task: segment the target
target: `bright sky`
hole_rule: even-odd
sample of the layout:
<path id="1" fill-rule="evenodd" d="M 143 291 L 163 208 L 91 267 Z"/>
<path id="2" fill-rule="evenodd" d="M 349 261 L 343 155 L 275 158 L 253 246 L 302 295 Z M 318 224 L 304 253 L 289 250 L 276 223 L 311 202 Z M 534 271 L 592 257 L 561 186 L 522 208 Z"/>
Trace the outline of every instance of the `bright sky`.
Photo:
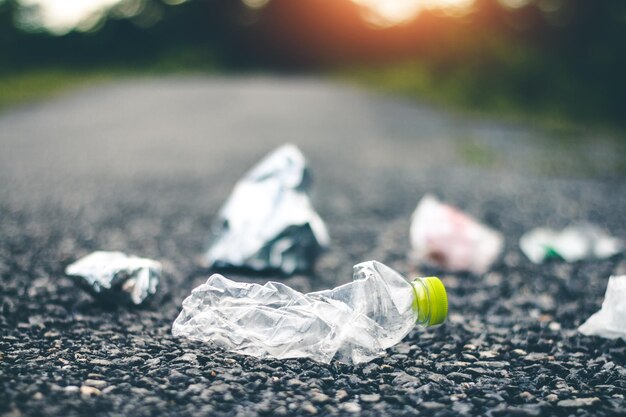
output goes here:
<path id="1" fill-rule="evenodd" d="M 55 33 L 65 33 L 78 26 L 82 22 L 91 17 L 97 16 L 107 9 L 124 0 L 20 0 L 22 4 L 40 7 L 40 13 L 37 17 L 41 24 L 49 30 Z M 411 20 L 423 10 L 437 8 L 451 13 L 462 12 L 470 7 L 474 0 L 350 0 L 366 9 L 368 13 L 369 20 L 380 25 L 391 25 Z M 251 7 L 260 7 L 266 4 L 269 0 L 241 0 Z M 176 4 L 185 0 L 169 0 L 169 4 Z"/>

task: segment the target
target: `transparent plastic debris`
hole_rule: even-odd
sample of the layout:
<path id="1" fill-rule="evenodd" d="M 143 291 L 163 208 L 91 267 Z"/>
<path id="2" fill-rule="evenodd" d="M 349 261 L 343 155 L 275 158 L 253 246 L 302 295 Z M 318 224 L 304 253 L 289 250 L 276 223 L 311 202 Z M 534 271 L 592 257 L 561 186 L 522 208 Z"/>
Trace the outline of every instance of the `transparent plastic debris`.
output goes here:
<path id="1" fill-rule="evenodd" d="M 626 275 L 610 277 L 601 310 L 592 315 L 589 319 L 578 328 L 579 332 L 585 335 L 589 336 L 593 335 L 611 339 L 620 338 L 626 340 Z"/>
<path id="2" fill-rule="evenodd" d="M 312 206 L 308 194 L 311 185 L 310 174 L 304 157 L 298 148 L 293 145 L 288 144 L 280 147 L 261 161 L 236 184 L 233 192 L 219 213 L 219 217 L 213 229 L 211 243 L 205 257 L 209 266 L 220 268 L 243 268 L 258 271 L 276 270 L 288 275 L 298 271 L 310 270 L 321 251 L 329 245 L 329 236 L 324 223 Z"/>
<path id="3" fill-rule="evenodd" d="M 417 323 L 426 326 L 443 323 L 447 315 L 447 297 L 442 283 L 435 277 L 420 278 L 410 283 L 394 270 L 376 261 L 369 261 L 354 266 L 353 281 L 333 289 L 303 294 L 281 283 L 269 282 L 264 285 L 234 282 L 218 274 L 212 275 L 205 283 L 194 289 L 189 297 L 184 300 L 182 310 L 173 325 L 173 335 L 214 344 L 236 352 L 261 358 L 308 358 L 328 364 L 333 359 L 348 363 L 366 362 L 382 355 L 386 349 L 401 341 Z"/>
<path id="4" fill-rule="evenodd" d="M 162 274 L 162 264 L 156 261 L 125 254 L 121 252 L 96 251 L 67 266 L 65 273 L 76 281 L 96 298 L 109 304 L 121 304 L 140 305 L 156 294 Z"/>
<path id="5" fill-rule="evenodd" d="M 432 195 L 427 195 L 422 198 L 412 216 L 412 221 L 410 229 L 410 236 L 412 248 L 411 258 L 415 264 L 424 263 L 434 265 L 449 271 L 468 271 L 478 275 L 487 272 L 502 251 L 504 243 L 502 234 L 480 223 L 470 216 L 451 206 L 442 203 Z"/>
<path id="6" fill-rule="evenodd" d="M 568 262 L 573 262 L 585 259 L 602 259 L 611 257 L 623 251 L 624 247 L 623 241 L 608 234 L 598 227 L 590 224 L 571 225 L 560 231 L 544 228 L 533 229 L 522 236 L 519 243 L 522 251 L 532 262 L 538 264 L 552 258 L 562 259 Z"/>

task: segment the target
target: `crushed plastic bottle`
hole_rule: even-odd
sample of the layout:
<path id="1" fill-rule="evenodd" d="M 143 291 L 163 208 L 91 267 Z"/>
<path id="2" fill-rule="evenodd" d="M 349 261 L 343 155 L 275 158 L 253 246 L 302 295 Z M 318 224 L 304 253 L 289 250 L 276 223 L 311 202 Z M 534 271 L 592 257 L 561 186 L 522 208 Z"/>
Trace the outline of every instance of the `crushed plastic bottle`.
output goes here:
<path id="1" fill-rule="evenodd" d="M 95 297 L 108 304 L 121 304 L 140 305 L 156 294 L 162 272 L 162 264 L 156 261 L 125 254 L 121 252 L 96 251 L 67 266 L 65 273 L 72 278 Z"/>
<path id="2" fill-rule="evenodd" d="M 242 268 L 257 271 L 277 270 L 287 275 L 312 269 L 315 260 L 330 241 L 327 230 L 322 220 L 313 208 L 308 195 L 311 183 L 309 170 L 304 157 L 298 148 L 293 145 L 287 144 L 277 149 L 261 161 L 237 183 L 232 194 L 220 211 L 218 219 L 212 232 L 211 244 L 205 255 L 208 266 L 219 268 Z"/>
<path id="3" fill-rule="evenodd" d="M 544 228 L 533 229 L 522 236 L 519 243 L 522 251 L 533 263 L 539 264 L 549 259 L 562 259 L 568 262 L 573 262 L 585 259 L 602 259 L 611 257 L 623 251 L 625 242 L 609 235 L 597 226 L 586 224 L 568 226 L 561 231 Z"/>
<path id="4" fill-rule="evenodd" d="M 499 256 L 503 248 L 504 240 L 502 234 L 480 223 L 470 216 L 451 206 L 442 203 L 432 195 L 425 195 L 420 201 L 412 216 L 410 234 L 412 249 L 411 258 L 414 263 L 421 263 L 432 264 L 449 271 L 469 271 L 478 275 L 485 273 Z"/>
<path id="5" fill-rule="evenodd" d="M 184 300 L 182 311 L 173 324 L 172 335 L 211 343 L 236 352 L 261 358 L 308 358 L 325 363 L 335 360 L 355 364 L 369 361 L 382 355 L 386 349 L 401 341 L 416 324 L 430 326 L 443 323 L 447 315 L 447 298 L 445 288 L 439 279 L 434 277 L 422 278 L 409 282 L 394 270 L 376 261 L 368 261 L 354 266 L 353 281 L 333 289 L 303 294 L 281 283 L 269 282 L 264 285 L 234 282 L 216 273 L 203 284 L 193 290 L 191 295 Z"/>
<path id="6" fill-rule="evenodd" d="M 593 335 L 611 339 L 620 338 L 626 340 L 626 275 L 610 277 L 601 310 L 592 315 L 589 319 L 578 328 L 579 332 L 585 335 L 589 336 Z"/>

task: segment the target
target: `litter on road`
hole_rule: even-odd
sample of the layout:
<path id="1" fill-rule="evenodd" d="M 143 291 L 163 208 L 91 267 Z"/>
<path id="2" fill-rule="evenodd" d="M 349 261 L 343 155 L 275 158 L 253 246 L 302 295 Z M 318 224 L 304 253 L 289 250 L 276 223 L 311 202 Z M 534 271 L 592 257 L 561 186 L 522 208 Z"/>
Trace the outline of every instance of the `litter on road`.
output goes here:
<path id="1" fill-rule="evenodd" d="M 221 210 L 212 232 L 211 244 L 206 254 L 207 265 L 219 268 L 230 267 L 250 269 L 255 271 L 278 270 L 287 275 L 312 269 L 316 259 L 323 249 L 329 245 L 330 240 L 324 223 L 312 206 L 308 194 L 311 184 L 311 177 L 305 158 L 298 148 L 293 145 L 287 144 L 277 149 L 260 162 L 237 183 L 233 192 Z"/>
<path id="2" fill-rule="evenodd" d="M 589 336 L 593 335 L 613 339 L 620 337 L 626 341 L 626 275 L 621 276 L 613 276 L 609 278 L 604 300 L 602 305 L 601 310 L 592 315 L 589 319 L 578 328 L 581 333 Z"/>
<path id="3" fill-rule="evenodd" d="M 140 305 L 156 294 L 162 274 L 162 264 L 150 259 L 137 257 L 119 252 L 96 251 L 67 266 L 65 273 L 72 278 L 95 297 L 109 304 L 121 304 Z"/>
<path id="4" fill-rule="evenodd" d="M 424 263 L 431 264 L 450 271 L 467 271 L 477 274 L 482 274 L 488 271 L 493 262 L 497 259 L 503 249 L 504 241 L 502 234 L 480 223 L 470 216 L 451 206 L 442 203 L 432 195 L 427 195 L 422 198 L 412 216 L 410 235 L 412 248 L 411 257 L 414 263 Z"/>
<path id="5" fill-rule="evenodd" d="M 335 360 L 355 364 L 369 361 L 384 354 L 385 350 L 401 341 L 416 325 L 429 326 L 444 323 L 448 307 L 445 288 L 437 277 L 419 278 L 410 282 L 392 269 L 376 261 L 367 261 L 354 266 L 353 281 L 333 289 L 303 294 L 281 283 L 269 282 L 264 285 L 234 282 L 218 274 L 212 275 L 205 283 L 194 289 L 189 297 L 184 300 L 182 311 L 173 324 L 173 335 L 214 344 L 239 353 L 257 357 L 292 358 L 308 358 L 325 363 Z"/>
<path id="6" fill-rule="evenodd" d="M 560 231 L 547 228 L 536 228 L 522 236 L 519 243 L 522 251 L 532 262 L 538 264 L 550 259 L 560 259 L 571 262 L 587 259 L 602 259 L 611 257 L 623 251 L 625 243 L 620 239 L 611 236 L 597 226 L 586 224 L 568 226 Z"/>

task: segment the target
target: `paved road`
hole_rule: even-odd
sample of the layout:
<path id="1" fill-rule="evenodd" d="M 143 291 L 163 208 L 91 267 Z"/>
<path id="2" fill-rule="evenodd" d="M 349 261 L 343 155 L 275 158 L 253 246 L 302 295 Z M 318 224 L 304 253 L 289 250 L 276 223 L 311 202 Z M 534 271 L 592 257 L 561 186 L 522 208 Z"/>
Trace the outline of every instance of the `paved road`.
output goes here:
<path id="1" fill-rule="evenodd" d="M 625 143 L 591 132 L 575 137 L 547 133 L 524 126 L 465 118 L 426 106 L 357 91 L 315 79 L 242 78 L 171 78 L 123 82 L 92 88 L 0 114 L 0 409 L 8 415 L 222 415 L 226 416 L 340 414 L 388 415 L 539 414 L 609 414 L 624 411 L 626 344 L 581 336 L 575 328 L 600 306 L 609 274 L 626 272 L 624 255 L 607 261 L 532 266 L 519 251 L 516 241 L 525 230 L 536 225 L 562 226 L 571 221 L 589 220 L 626 237 Z M 354 262 L 378 259 L 407 274 L 434 271 L 412 271 L 406 261 L 409 217 L 419 198 L 429 191 L 477 216 L 507 234 L 507 251 L 492 273 L 482 278 L 461 274 L 441 274 L 450 291 L 450 322 L 439 329 L 413 332 L 384 358 L 364 366 L 320 365 L 306 361 L 259 361 L 172 338 L 169 331 L 183 298 L 207 276 L 197 266 L 212 219 L 238 177 L 268 151 L 285 142 L 295 142 L 307 155 L 315 177 L 314 205 L 328 224 L 334 248 L 320 260 L 314 276 L 296 276 L 283 281 L 303 291 L 348 282 Z M 95 249 L 115 249 L 164 260 L 170 270 L 167 297 L 157 309 L 105 311 L 62 276 L 65 264 Z M 80 386 L 96 385 L 96 396 L 81 395 Z"/>

